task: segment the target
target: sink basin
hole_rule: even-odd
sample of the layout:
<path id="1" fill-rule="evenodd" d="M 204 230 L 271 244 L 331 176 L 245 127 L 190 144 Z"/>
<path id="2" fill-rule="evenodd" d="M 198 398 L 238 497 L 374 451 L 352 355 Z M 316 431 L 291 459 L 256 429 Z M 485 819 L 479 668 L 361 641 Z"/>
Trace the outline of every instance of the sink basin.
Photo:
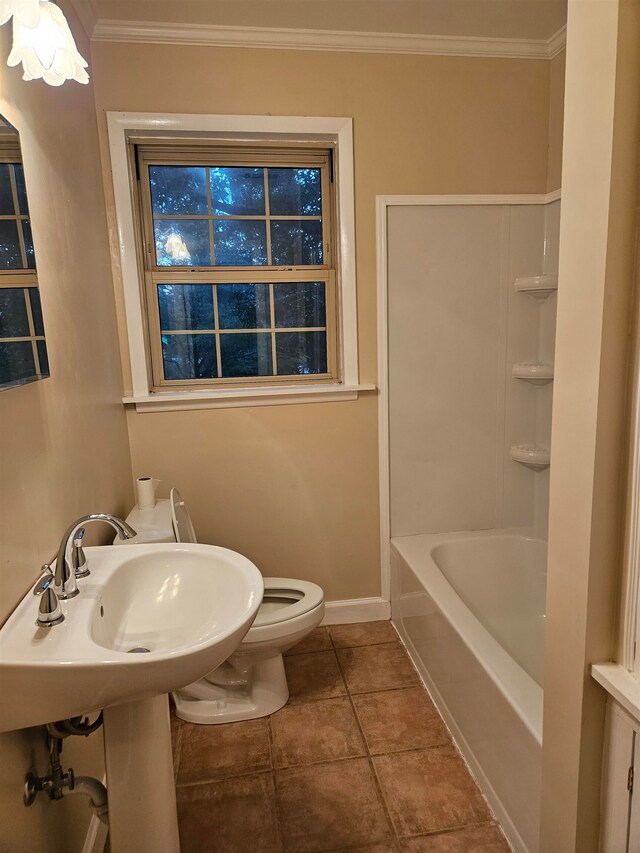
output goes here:
<path id="1" fill-rule="evenodd" d="M 237 647 L 253 622 L 263 597 L 263 582 L 259 571 L 248 559 L 228 549 L 200 544 L 162 543 L 126 548 L 111 546 L 85 548 L 91 575 L 79 581 L 80 595 L 61 603 L 66 621 L 49 629 L 36 626 L 38 600 L 29 592 L 0 631 L 0 731 L 38 725 L 121 704 L 158 696 L 193 682 L 221 664 Z"/>

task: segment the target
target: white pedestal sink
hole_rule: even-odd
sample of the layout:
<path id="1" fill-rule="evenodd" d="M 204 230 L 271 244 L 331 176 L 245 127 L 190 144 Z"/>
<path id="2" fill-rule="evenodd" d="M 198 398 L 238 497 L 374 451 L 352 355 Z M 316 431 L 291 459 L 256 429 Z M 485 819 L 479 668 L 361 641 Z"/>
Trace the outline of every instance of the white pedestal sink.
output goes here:
<path id="1" fill-rule="evenodd" d="M 248 560 L 235 552 L 209 545 L 168 543 L 124 548 L 108 546 L 85 549 L 91 574 L 79 582 L 80 596 L 61 603 L 66 620 L 50 628 L 36 627 L 37 601 L 29 592 L 0 631 L 0 682 L 3 686 L 0 707 L 0 732 L 43 724 L 105 708 L 105 744 L 111 847 L 112 853 L 173 853 L 179 851 L 171 751 L 167 693 L 199 679 L 227 659 L 250 628 L 262 600 L 263 584 L 259 570 Z"/>

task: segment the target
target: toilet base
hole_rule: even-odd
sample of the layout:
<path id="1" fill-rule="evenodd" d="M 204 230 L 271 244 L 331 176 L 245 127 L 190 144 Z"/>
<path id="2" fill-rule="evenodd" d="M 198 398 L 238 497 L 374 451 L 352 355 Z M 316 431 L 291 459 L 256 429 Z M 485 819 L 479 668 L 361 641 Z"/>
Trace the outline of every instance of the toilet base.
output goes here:
<path id="1" fill-rule="evenodd" d="M 247 684 L 235 686 L 222 686 L 210 683 L 204 679 L 186 688 L 192 696 L 180 690 L 173 693 L 177 717 L 191 723 L 208 725 L 255 719 L 272 714 L 285 705 L 289 697 L 289 693 L 282 654 L 278 653 L 273 656 L 255 663 L 248 672 Z M 199 695 L 195 699 L 194 693 Z"/>

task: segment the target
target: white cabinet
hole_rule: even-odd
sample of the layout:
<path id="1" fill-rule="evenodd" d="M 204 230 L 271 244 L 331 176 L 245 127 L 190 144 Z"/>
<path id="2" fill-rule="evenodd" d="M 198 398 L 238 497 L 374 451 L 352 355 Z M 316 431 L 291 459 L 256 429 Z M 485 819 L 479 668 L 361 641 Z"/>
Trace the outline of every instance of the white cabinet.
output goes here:
<path id="1" fill-rule="evenodd" d="M 602 786 L 602 812 L 600 846 L 601 853 L 640 853 L 640 722 L 625 711 L 611 696 L 608 700 L 605 739 Z"/>

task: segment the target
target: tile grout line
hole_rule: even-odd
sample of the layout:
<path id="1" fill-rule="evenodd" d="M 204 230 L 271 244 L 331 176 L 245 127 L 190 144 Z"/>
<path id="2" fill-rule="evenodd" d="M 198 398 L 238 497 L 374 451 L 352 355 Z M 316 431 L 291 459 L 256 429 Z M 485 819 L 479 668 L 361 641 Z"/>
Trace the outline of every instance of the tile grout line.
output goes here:
<path id="1" fill-rule="evenodd" d="M 424 689 L 422 683 L 411 682 L 400 686 L 387 688 L 383 687 L 379 687 L 370 690 L 354 692 L 350 694 L 357 697 L 362 696 L 368 696 L 379 693 L 386 693 L 397 692 L 414 688 L 419 688 Z M 342 698 L 348 694 L 346 693 L 325 696 L 312 699 L 305 699 L 301 700 L 295 699 L 284 707 L 297 707 L 301 705 L 311 704 L 315 702 L 327 701 L 333 699 Z M 438 711 L 438 716 L 441 720 L 442 718 Z"/>
<path id="2" fill-rule="evenodd" d="M 498 828 L 506 842 L 506 836 L 500 823 L 472 770 L 456 741 L 447 723 L 441 713 L 428 687 L 413 658 L 405 641 L 399 632 L 396 626 L 391 621 L 391 626 L 395 632 L 402 647 L 418 677 L 419 683 L 433 704 L 450 737 L 450 744 L 460 758 L 486 806 L 491 819 Z M 509 848 L 511 848 L 511 844 L 507 841 Z"/>
<path id="3" fill-rule="evenodd" d="M 288 707 L 295 707 L 299 705 L 316 703 L 333 699 L 339 699 L 348 698 L 352 713 L 355 715 L 348 691 L 348 687 L 338 660 L 330 633 L 331 647 L 332 648 L 320 651 L 328 652 L 332 652 L 333 656 L 345 693 L 334 697 L 324 697 L 320 699 L 311 700 L 307 702 L 294 703 Z M 365 751 L 365 755 L 355 756 L 350 756 L 340 759 L 333 759 L 322 762 L 316 762 L 310 765 L 294 765 L 289 768 L 278 768 L 282 770 L 294 769 L 298 767 L 315 766 L 323 764 L 331 764 L 337 761 L 343 762 L 365 757 L 367 748 L 364 738 L 361 733 L 363 744 Z M 320 851 L 317 853 L 331 853 L 330 848 L 324 851 Z M 276 781 L 278 776 L 278 771 L 275 771 Z M 356 724 L 360 727 L 356 716 Z M 277 800 L 277 786 L 276 788 L 276 802 Z M 282 849 L 286 849 L 284 845 Z"/>
<path id="4" fill-rule="evenodd" d="M 369 757 L 373 758 L 400 755 L 417 752 L 429 752 L 452 747 L 450 743 L 439 744 L 429 747 L 412 747 L 395 750 L 391 752 L 375 753 L 370 753 L 365 739 L 364 741 L 365 751 L 364 753 L 340 757 L 287 765 L 274 769 L 279 770 L 287 770 L 301 768 L 315 767 L 321 765 L 337 762 L 351 760 L 357 758 Z M 362 734 L 362 730 L 356 713 L 356 719 L 360 733 Z M 352 709 L 355 707 L 351 704 Z"/>
<path id="5" fill-rule="evenodd" d="M 350 691 L 339 660 L 336 654 L 339 669 L 346 686 L 348 699 L 366 751 L 365 757 L 366 757 L 383 810 L 389 826 L 393 834 L 396 847 L 399 848 L 400 844 L 400 839 L 395 824 L 392 819 L 389 808 L 377 775 L 373 763 L 367 740 L 355 707 L 352 696 Z"/>
<path id="6" fill-rule="evenodd" d="M 369 754 L 366 739 L 364 743 L 365 753 L 325 759 L 303 763 L 286 765 L 286 766 L 260 770 L 249 770 L 245 772 L 217 777 L 212 777 L 189 782 L 182 782 L 175 788 L 189 788 L 220 783 L 233 780 L 272 772 L 277 774 L 278 772 L 310 768 L 362 758 L 372 758 L 401 755 L 417 752 L 431 752 L 452 747 L 451 744 L 439 744 L 429 747 L 414 747 L 382 753 Z M 356 714 L 356 719 L 360 733 L 362 731 Z M 340 698 L 349 698 L 345 696 Z"/>
<path id="7" fill-rule="evenodd" d="M 423 838 L 431 838 L 443 835 L 449 835 L 467 829 L 471 829 L 479 827 L 494 826 L 500 830 L 500 827 L 498 823 L 492 820 L 486 820 L 486 821 L 467 823 L 415 835 L 410 835 L 402 836 L 401 839 L 408 840 Z"/>
<path id="8" fill-rule="evenodd" d="M 176 785 L 176 790 L 181 789 L 191 789 L 206 786 L 217 785 L 257 776 L 263 776 L 267 774 L 274 774 L 276 771 L 269 769 L 253 770 L 243 773 L 236 774 L 236 775 L 204 779 L 190 782 L 186 782 Z"/>
<path id="9" fill-rule="evenodd" d="M 174 784 L 177 790 L 178 784 L 178 777 L 182 755 L 183 725 L 183 721 L 180 720 L 176 737 L 175 753 L 174 760 Z"/>
<path id="10" fill-rule="evenodd" d="M 274 757 L 273 730 L 272 732 L 271 719 L 272 715 L 267 716 L 267 729 L 269 748 L 269 752 L 272 776 L 273 780 L 275 821 L 276 825 L 276 831 L 279 848 L 279 853 L 283 853 L 285 849 L 284 842 L 284 835 L 282 829 L 280 814 L 278 792 L 278 780 Z"/>

